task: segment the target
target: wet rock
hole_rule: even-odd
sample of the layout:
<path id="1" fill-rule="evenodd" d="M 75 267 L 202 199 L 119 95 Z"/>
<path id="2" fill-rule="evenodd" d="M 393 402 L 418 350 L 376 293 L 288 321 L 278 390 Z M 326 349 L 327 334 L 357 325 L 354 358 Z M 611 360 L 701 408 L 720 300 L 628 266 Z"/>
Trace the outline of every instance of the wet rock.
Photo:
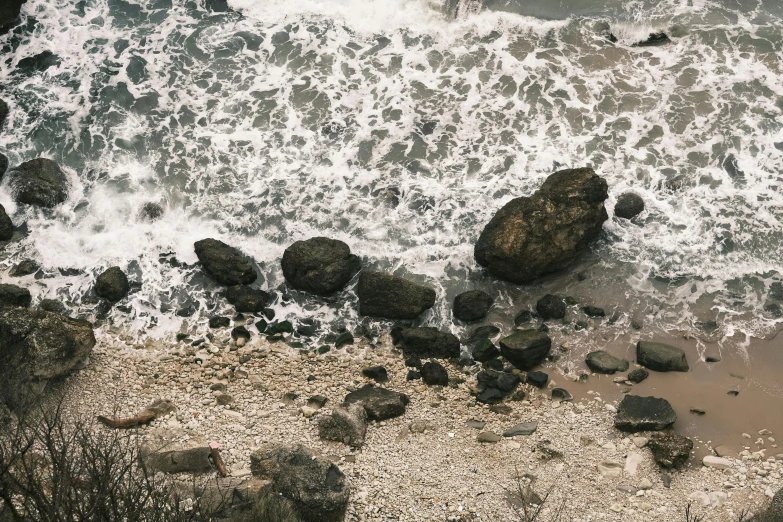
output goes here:
<path id="1" fill-rule="evenodd" d="M 513 374 L 495 370 L 482 370 L 477 375 L 478 392 L 477 401 L 487 404 L 495 404 L 500 402 L 514 392 L 520 382 L 519 376 Z"/>
<path id="2" fill-rule="evenodd" d="M 684 351 L 676 347 L 661 343 L 641 341 L 637 343 L 636 356 L 637 354 L 637 363 L 651 370 L 662 372 L 674 371 L 685 372 L 689 371 L 689 368 Z"/>
<path id="3" fill-rule="evenodd" d="M 535 313 L 529 310 L 522 310 L 515 316 L 514 321 L 514 326 L 521 326 L 531 322 L 537 317 Z"/>
<path id="4" fill-rule="evenodd" d="M 338 441 L 357 448 L 362 446 L 366 435 L 368 419 L 365 409 L 359 404 L 354 404 L 345 406 L 338 406 L 334 408 L 331 415 L 327 415 L 321 416 L 318 422 L 319 437 L 324 440 Z"/>
<path id="5" fill-rule="evenodd" d="M 406 358 L 414 357 L 419 359 L 428 358 L 438 358 L 442 359 L 457 358 L 460 356 L 460 344 L 458 338 L 449 332 L 443 332 L 431 327 L 418 327 L 400 330 L 397 344 L 403 352 Z"/>
<path id="6" fill-rule="evenodd" d="M 642 431 L 659 431 L 668 428 L 675 422 L 677 417 L 669 402 L 664 399 L 631 395 L 625 395 L 618 407 L 614 422 L 615 427 L 620 430 L 634 433 Z"/>
<path id="7" fill-rule="evenodd" d="M 243 285 L 235 285 L 227 288 L 225 295 L 228 302 L 232 304 L 238 313 L 261 313 L 273 298 L 270 294 L 262 290 Z"/>
<path id="8" fill-rule="evenodd" d="M 625 219 L 632 219 L 643 211 L 645 207 L 644 200 L 638 195 L 634 193 L 628 192 L 619 196 L 616 203 L 614 211 L 615 216 Z"/>
<path id="9" fill-rule="evenodd" d="M 237 249 L 219 240 L 209 238 L 198 241 L 194 244 L 195 252 L 205 271 L 219 283 L 229 286 L 234 285 L 246 285 L 256 281 L 257 275 L 248 259 Z"/>
<path id="10" fill-rule="evenodd" d="M 552 394 L 552 398 L 557 400 L 564 401 L 569 401 L 573 400 L 573 396 L 566 390 L 562 388 L 553 388 L 551 394 Z"/>
<path id="11" fill-rule="evenodd" d="M 346 345 L 352 345 L 354 342 L 354 338 L 351 332 L 344 332 L 338 336 L 335 341 L 335 348 L 340 348 Z"/>
<path id="12" fill-rule="evenodd" d="M 315 237 L 304 241 L 298 241 L 294 243 L 285 250 L 281 263 L 284 276 L 286 280 L 292 287 L 319 295 L 329 295 L 344 288 L 347 284 L 361 268 L 361 262 L 358 256 L 351 254 L 350 249 L 344 242 L 323 237 Z"/>
<path id="13" fill-rule="evenodd" d="M 536 310 L 539 316 L 542 320 L 557 319 L 564 319 L 566 312 L 566 305 L 563 299 L 557 296 L 551 294 L 547 294 L 536 302 Z"/>
<path id="14" fill-rule="evenodd" d="M 477 290 L 473 290 L 457 295 L 454 300 L 453 313 L 455 318 L 465 322 L 472 322 L 481 320 L 486 316 L 493 303 L 493 298 L 487 293 Z"/>
<path id="15" fill-rule="evenodd" d="M 39 72 L 43 72 L 52 67 L 59 66 L 61 62 L 60 58 L 55 54 L 47 50 L 37 54 L 21 59 L 17 64 L 17 69 L 24 71 L 31 72 L 35 71 Z"/>
<path id="16" fill-rule="evenodd" d="M 648 446 L 652 452 L 654 459 L 659 466 L 666 468 L 676 468 L 685 464 L 689 458 L 693 447 L 693 442 L 688 438 L 672 432 L 664 433 L 653 433 L 648 442 Z"/>
<path id="17" fill-rule="evenodd" d="M 506 430 L 503 434 L 504 437 L 527 436 L 532 435 L 536 430 L 538 425 L 537 421 L 528 421 L 516 425 Z"/>
<path id="18" fill-rule="evenodd" d="M 4 207 L 0 204 L 0 241 L 7 241 L 12 238 L 14 229 L 13 224 L 10 218 L 7 214 Z"/>
<path id="19" fill-rule="evenodd" d="M 644 368 L 640 368 L 632 371 L 627 375 L 627 380 L 633 383 L 637 384 L 645 380 L 649 376 L 649 372 Z"/>
<path id="20" fill-rule="evenodd" d="M 32 301 L 32 297 L 28 289 L 14 285 L 8 284 L 0 284 L 0 306 L 29 307 Z"/>
<path id="21" fill-rule="evenodd" d="M 433 386 L 437 385 L 442 386 L 448 386 L 448 375 L 447 371 L 440 363 L 433 361 L 424 364 L 421 370 L 422 380 L 428 385 Z"/>
<path id="22" fill-rule="evenodd" d="M 8 104 L 4 100 L 0 99 L 0 131 L 2 131 L 9 113 L 9 108 Z M 7 157 L 6 159 L 6 169 L 7 167 Z M 4 9 L 1 6 L 0 9 Z M 2 27 L 2 24 L 0 24 L 0 27 Z"/>
<path id="23" fill-rule="evenodd" d="M 156 221 L 162 217 L 164 213 L 164 209 L 160 204 L 153 202 L 147 202 L 140 208 L 139 213 L 139 218 L 141 221 L 152 222 Z"/>
<path id="24" fill-rule="evenodd" d="M 9 170 L 6 175 L 10 189 L 15 201 L 20 203 L 49 208 L 53 207 L 63 202 L 68 198 L 69 190 L 69 180 L 58 164 L 51 160 L 44 158 L 38 158 L 23 163 Z"/>
<path id="25" fill-rule="evenodd" d="M 57 300 L 53 299 L 42 299 L 38 305 L 38 307 L 42 310 L 62 315 L 65 315 L 67 311 L 66 306 L 61 302 Z"/>
<path id="26" fill-rule="evenodd" d="M 372 367 L 364 368 L 362 371 L 362 375 L 375 381 L 379 383 L 384 383 L 389 381 L 388 373 L 385 367 L 381 366 L 374 366 Z"/>
<path id="27" fill-rule="evenodd" d="M 592 306 L 583 306 L 583 311 L 587 316 L 592 317 L 605 317 L 605 312 L 603 308 Z"/>
<path id="28" fill-rule="evenodd" d="M 405 279 L 388 274 L 366 270 L 361 273 L 358 286 L 359 310 L 361 315 L 391 319 L 414 319 L 434 305 L 436 296 L 435 291 L 428 287 L 414 283 Z"/>
<path id="29" fill-rule="evenodd" d="M 479 362 L 486 362 L 499 356 L 500 352 L 489 339 L 484 339 L 480 342 L 479 342 L 473 350 L 472 355 L 474 359 Z"/>
<path id="30" fill-rule="evenodd" d="M 345 519 L 350 493 L 344 474 L 335 465 L 324 458 L 315 456 L 309 449 L 301 445 L 286 445 L 279 443 L 269 443 L 264 445 L 250 455 L 250 465 L 252 474 L 260 479 L 270 480 L 272 490 L 290 501 L 303 522 L 341 522 Z"/>
<path id="31" fill-rule="evenodd" d="M 470 344 L 483 341 L 500 333 L 500 329 L 493 325 L 486 325 L 475 328 L 463 342 L 466 344 Z"/>
<path id="32" fill-rule="evenodd" d="M 360 404 L 365 410 L 369 419 L 378 421 L 400 416 L 405 413 L 405 408 L 410 401 L 407 395 L 382 388 L 368 385 L 350 393 L 345 397 L 344 402 L 347 404 Z"/>
<path id="33" fill-rule="evenodd" d="M 117 265 L 106 270 L 97 277 L 95 285 L 95 290 L 97 295 L 111 302 L 115 303 L 121 300 L 126 296 L 130 289 L 130 285 L 126 275 Z"/>
<path id="34" fill-rule="evenodd" d="M 538 388 L 544 388 L 547 384 L 549 378 L 547 374 L 543 372 L 538 371 L 528 372 L 526 382 Z"/>
<path id="35" fill-rule="evenodd" d="M 643 41 L 635 43 L 631 46 L 636 47 L 644 47 L 659 46 L 667 44 L 671 42 L 670 38 L 666 34 L 662 32 L 656 33 L 651 33 L 647 39 Z"/>
<path id="36" fill-rule="evenodd" d="M 608 374 L 613 374 L 617 372 L 624 372 L 628 370 L 629 366 L 629 362 L 624 359 L 619 359 L 602 350 L 598 350 L 588 354 L 585 361 L 588 367 L 595 373 Z"/>
<path id="37" fill-rule="evenodd" d="M 579 168 L 559 171 L 549 176 L 538 191 L 530 197 L 522 197 L 512 200 L 496 213 L 483 230 L 475 247 L 475 257 L 478 263 L 500 278 L 519 283 L 527 283 L 545 274 L 561 270 L 569 266 L 579 253 L 600 233 L 603 223 L 609 217 L 603 205 L 608 196 L 608 184 L 590 168 Z"/>
<path id="38" fill-rule="evenodd" d="M 550 352 L 551 346 L 551 339 L 546 333 L 535 330 L 523 330 L 500 340 L 501 353 L 508 361 L 516 367 L 524 371 L 528 371 L 542 362 Z"/>
<path id="39" fill-rule="evenodd" d="M 228 317 L 214 316 L 209 319 L 209 327 L 214 329 L 217 328 L 225 328 L 229 327 L 231 322 Z"/>
<path id="40" fill-rule="evenodd" d="M 233 328 L 231 332 L 231 336 L 233 340 L 243 339 L 246 341 L 250 339 L 251 335 L 249 331 L 243 326 L 238 326 Z"/>
<path id="41" fill-rule="evenodd" d="M 40 269 L 40 265 L 35 261 L 31 259 L 25 259 L 13 267 L 9 272 L 9 277 L 21 277 L 34 274 Z"/>

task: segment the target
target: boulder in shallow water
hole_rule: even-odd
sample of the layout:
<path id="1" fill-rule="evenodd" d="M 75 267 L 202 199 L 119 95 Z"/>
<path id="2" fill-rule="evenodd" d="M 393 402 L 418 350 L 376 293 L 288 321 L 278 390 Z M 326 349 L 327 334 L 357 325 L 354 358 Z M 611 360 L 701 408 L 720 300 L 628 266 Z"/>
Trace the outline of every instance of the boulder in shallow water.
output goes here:
<path id="1" fill-rule="evenodd" d="M 66 315 L 67 309 L 65 305 L 61 302 L 57 300 L 53 299 L 42 299 L 38 305 L 38 307 L 42 310 L 62 315 Z"/>
<path id="2" fill-rule="evenodd" d="M 656 462 L 660 466 L 666 468 L 676 468 L 685 464 L 690 457 L 690 453 L 693 448 L 693 442 L 688 438 L 673 432 L 665 432 L 661 433 L 653 433 L 648 442 L 648 446 L 651 451 Z"/>
<path id="3" fill-rule="evenodd" d="M 307 240 L 295 242 L 285 250 L 281 263 L 284 276 L 286 280 L 292 287 L 319 295 L 329 295 L 344 288 L 351 279 L 361 269 L 361 262 L 358 256 L 351 254 L 350 248 L 344 242 L 323 237 L 315 237 Z"/>
<path id="4" fill-rule="evenodd" d="M 69 186 L 68 178 L 56 162 L 45 158 L 38 158 L 23 163 L 9 170 L 6 175 L 10 189 L 15 201 L 20 203 L 49 208 L 53 207 L 63 202 L 68 198 Z"/>
<path id="5" fill-rule="evenodd" d="M 194 245 L 195 253 L 207 273 L 218 282 L 225 285 L 246 285 L 256 281 L 257 275 L 247 257 L 237 249 L 219 240 L 210 238 L 198 241 Z"/>
<path id="6" fill-rule="evenodd" d="M 457 295 L 454 300 L 453 311 L 454 317 L 462 321 L 467 322 L 479 321 L 486 316 L 493 303 L 493 298 L 488 294 L 479 290 L 472 290 Z"/>
<path id="7" fill-rule="evenodd" d="M 0 204 L 0 241 L 6 241 L 10 240 L 13 236 L 13 231 L 14 229 L 13 224 L 10 218 L 7 214 L 3 206 Z"/>
<path id="8" fill-rule="evenodd" d="M 556 319 L 564 319 L 566 312 L 566 302 L 561 298 L 551 294 L 547 294 L 536 302 L 536 312 L 543 320 Z"/>
<path id="9" fill-rule="evenodd" d="M 603 374 L 613 374 L 616 372 L 624 372 L 628 370 L 629 366 L 629 362 L 624 359 L 620 359 L 613 356 L 607 352 L 602 350 L 598 350 L 588 354 L 585 361 L 587 365 L 593 372 Z"/>
<path id="10" fill-rule="evenodd" d="M 25 259 L 13 267 L 9 272 L 9 277 L 21 277 L 34 274 L 40 269 L 40 265 L 32 259 Z"/>
<path id="11" fill-rule="evenodd" d="M 17 65 L 17 70 L 32 72 L 34 71 L 43 72 L 52 67 L 59 66 L 61 62 L 60 58 L 55 54 L 47 50 L 32 56 L 27 57 L 20 60 Z"/>
<path id="12" fill-rule="evenodd" d="M 272 296 L 267 292 L 244 285 L 235 285 L 230 287 L 226 291 L 226 298 L 235 308 L 239 313 L 261 313 L 271 300 Z"/>
<path id="13" fill-rule="evenodd" d="M 536 330 L 523 330 L 500 340 L 500 346 L 502 355 L 517 368 L 527 372 L 539 364 L 546 358 L 550 351 L 551 347 L 551 338 L 544 332 Z"/>
<path id="14" fill-rule="evenodd" d="M 414 319 L 434 305 L 436 297 L 435 291 L 428 287 L 414 283 L 403 278 L 383 273 L 364 270 L 360 276 L 358 286 L 359 309 L 360 315 L 391 319 Z"/>
<path id="15" fill-rule="evenodd" d="M 111 302 L 115 303 L 121 300 L 126 296 L 130 289 L 130 285 L 126 275 L 119 266 L 115 266 L 109 268 L 98 276 L 96 280 L 95 289 L 97 295 Z"/>
<path id="16" fill-rule="evenodd" d="M 579 168 L 559 171 L 551 175 L 532 196 L 516 198 L 500 209 L 484 228 L 475 247 L 475 257 L 478 263 L 487 268 L 489 272 L 503 279 L 518 283 L 530 282 L 545 274 L 561 270 L 569 266 L 579 253 L 600 233 L 603 223 L 608 217 L 604 203 L 608 196 L 607 183 L 590 168 Z"/>
<path id="17" fill-rule="evenodd" d="M 679 348 L 662 343 L 643 341 L 639 341 L 637 344 L 636 356 L 637 354 L 637 363 L 651 370 L 662 372 L 676 371 L 681 372 L 685 372 L 689 371 L 689 366 L 684 351 Z"/>
<path id="18" fill-rule="evenodd" d="M 16 285 L 6 284 L 0 284 L 0 306 L 29 307 L 31 303 L 32 299 L 31 295 L 28 289 Z"/>
<path id="19" fill-rule="evenodd" d="M 443 332 L 431 327 L 418 327 L 404 329 L 399 332 L 395 343 L 403 352 L 406 358 L 414 357 L 419 359 L 426 358 L 439 358 L 443 359 L 452 358 L 456 358 L 460 356 L 460 346 L 459 339 L 449 332 Z"/>
<path id="20" fill-rule="evenodd" d="M 409 400 L 407 395 L 383 388 L 366 385 L 366 386 L 350 393 L 344 398 L 344 403 L 349 404 L 360 404 L 365 410 L 369 419 L 378 421 L 400 416 L 404 414 Z"/>
<path id="21" fill-rule="evenodd" d="M 627 192 L 620 195 L 617 200 L 614 210 L 614 215 L 621 218 L 630 220 L 640 214 L 645 208 L 644 200 L 639 195 L 629 192 Z"/>
<path id="22" fill-rule="evenodd" d="M 669 402 L 664 399 L 652 397 L 644 397 L 632 395 L 626 395 L 619 404 L 614 422 L 615 427 L 620 430 L 634 433 L 642 431 L 659 431 L 670 427 L 676 420 L 677 416 Z"/>

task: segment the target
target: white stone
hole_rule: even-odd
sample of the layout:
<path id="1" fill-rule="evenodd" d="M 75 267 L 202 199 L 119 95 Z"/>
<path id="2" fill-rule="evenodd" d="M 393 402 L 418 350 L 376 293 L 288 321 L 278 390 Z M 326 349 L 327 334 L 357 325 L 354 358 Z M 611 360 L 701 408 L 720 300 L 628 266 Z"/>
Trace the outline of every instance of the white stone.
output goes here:
<path id="1" fill-rule="evenodd" d="M 633 437 L 632 441 L 637 448 L 641 448 L 645 447 L 648 443 L 649 439 L 645 437 Z"/>
<path id="2" fill-rule="evenodd" d="M 627 456 L 624 469 L 626 473 L 632 476 L 636 474 L 640 463 L 643 462 L 643 458 L 641 454 L 635 452 L 631 452 Z"/>
<path id="3" fill-rule="evenodd" d="M 606 478 L 619 478 L 622 474 L 622 465 L 616 462 L 610 461 L 603 461 L 597 465 L 597 469 L 602 476 Z"/>
<path id="4" fill-rule="evenodd" d="M 710 492 L 709 495 L 710 506 L 714 508 L 719 508 L 725 503 L 728 498 L 727 494 L 723 492 Z"/>
<path id="5" fill-rule="evenodd" d="M 723 470 L 731 468 L 731 463 L 728 459 L 712 456 L 705 456 L 703 459 L 703 465 L 711 468 Z"/>
<path id="6" fill-rule="evenodd" d="M 705 492 L 701 491 L 697 491 L 690 494 L 687 498 L 692 501 L 696 502 L 702 506 L 706 507 L 710 505 L 710 500 L 709 495 Z"/>

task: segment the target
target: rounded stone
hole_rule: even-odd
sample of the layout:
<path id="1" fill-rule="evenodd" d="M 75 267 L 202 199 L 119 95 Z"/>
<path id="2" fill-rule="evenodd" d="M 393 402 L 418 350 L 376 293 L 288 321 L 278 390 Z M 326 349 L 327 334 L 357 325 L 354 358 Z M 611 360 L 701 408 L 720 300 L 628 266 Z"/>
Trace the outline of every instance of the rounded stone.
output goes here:
<path id="1" fill-rule="evenodd" d="M 614 212 L 617 217 L 630 220 L 644 211 L 645 205 L 644 201 L 638 194 L 627 192 L 620 195 L 615 206 Z"/>

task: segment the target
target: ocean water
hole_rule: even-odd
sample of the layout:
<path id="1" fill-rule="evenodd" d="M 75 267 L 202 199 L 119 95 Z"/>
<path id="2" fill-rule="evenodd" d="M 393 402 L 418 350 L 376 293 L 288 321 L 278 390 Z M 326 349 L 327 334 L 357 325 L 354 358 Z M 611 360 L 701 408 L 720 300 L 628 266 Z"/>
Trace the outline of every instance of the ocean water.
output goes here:
<path id="1" fill-rule="evenodd" d="M 773 0 L 461 0 L 231 0 L 227 1 L 139 0 L 27 0 L 21 26 L 0 37 L 0 95 L 13 108 L 0 142 L 12 165 L 41 155 L 57 160 L 73 182 L 69 200 L 52 211 L 14 205 L 6 186 L 0 184 L 0 200 L 21 230 L 0 252 L 0 281 L 28 285 L 35 299 L 58 298 L 75 314 L 96 320 L 104 331 L 122 331 L 134 337 L 171 338 L 173 333 L 201 327 L 210 315 L 231 313 L 218 288 L 195 267 L 194 240 L 214 236 L 240 248 L 258 263 L 260 287 L 276 292 L 277 318 L 313 317 L 322 322 L 321 332 L 360 324 L 352 289 L 329 300 L 286 290 L 279 265 L 284 248 L 294 241 L 320 234 L 346 241 L 368 267 L 395 272 L 438 288 L 439 303 L 419 321 L 464 334 L 450 318 L 451 299 L 462 290 L 481 287 L 497 296 L 498 306 L 489 319 L 508 330 L 515 315 L 545 293 L 556 292 L 606 309 L 610 317 L 595 330 L 575 331 L 574 322 L 584 318 L 575 306 L 555 331 L 580 343 L 599 330 L 603 340 L 635 331 L 675 333 L 742 348 L 754 337 L 773 337 L 781 321 L 764 308 L 783 299 L 783 266 L 783 3 Z M 472 258 L 474 241 L 494 212 L 513 197 L 531 194 L 556 169 L 590 165 L 610 183 L 609 218 L 601 237 L 571 270 L 524 287 L 497 281 L 483 273 Z M 127 270 L 134 286 L 128 299 L 109 311 L 90 295 L 95 275 L 112 264 Z M 612 210 L 617 196 L 628 189 L 642 195 L 648 208 L 635 223 L 614 219 Z M 45 51 L 58 55 L 59 63 L 43 71 L 18 68 L 19 60 Z M 9 267 L 28 257 L 42 265 L 39 274 L 16 280 L 6 275 Z M 665 31 L 673 42 L 660 47 L 633 47 L 656 31 Z M 166 209 L 159 221 L 147 222 L 138 213 L 150 201 Z"/>

